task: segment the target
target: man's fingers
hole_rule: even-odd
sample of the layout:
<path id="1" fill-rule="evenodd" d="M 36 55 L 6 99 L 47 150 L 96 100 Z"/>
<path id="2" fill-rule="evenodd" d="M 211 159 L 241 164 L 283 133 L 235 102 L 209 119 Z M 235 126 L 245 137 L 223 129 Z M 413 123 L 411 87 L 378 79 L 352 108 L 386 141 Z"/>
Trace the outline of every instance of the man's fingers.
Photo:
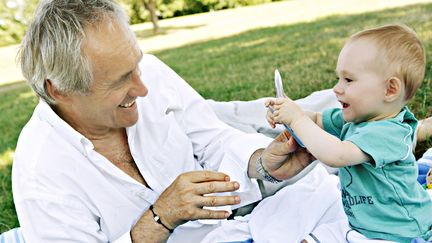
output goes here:
<path id="1" fill-rule="evenodd" d="M 291 136 L 291 135 L 287 130 L 283 130 L 285 131 L 281 133 L 275 138 L 276 141 L 283 142 L 287 142 Z"/>
<path id="2" fill-rule="evenodd" d="M 283 136 L 286 136 L 284 137 L 288 140 L 285 141 L 291 140 L 289 139 L 292 139 L 292 135 L 290 134 L 288 130 L 284 130 L 283 134 L 282 132 Z"/>
<path id="3" fill-rule="evenodd" d="M 288 151 L 292 152 L 296 150 L 298 147 L 297 141 L 295 140 L 287 130 L 284 131 L 284 136 L 288 138 L 288 144 L 287 142 L 288 150 Z"/>
<path id="4" fill-rule="evenodd" d="M 195 192 L 197 195 L 201 195 L 214 193 L 225 192 L 231 192 L 237 190 L 240 186 L 238 182 L 223 182 L 214 181 L 210 182 L 206 182 L 200 183 L 195 185 Z"/>
<path id="5" fill-rule="evenodd" d="M 220 172 L 208 171 L 190 171 L 192 172 L 188 172 L 181 175 L 183 178 L 181 179 L 185 179 L 193 183 L 205 182 L 212 181 L 228 181 L 230 180 L 229 176 L 225 174 Z"/>
<path id="6" fill-rule="evenodd" d="M 286 155 L 290 153 L 295 151 L 297 149 L 297 145 L 296 141 L 292 137 L 286 129 L 285 131 L 278 135 L 272 143 L 271 145 L 274 149 L 273 150 L 276 155 Z"/>
<path id="7" fill-rule="evenodd" d="M 200 202 L 196 205 L 199 207 L 204 207 L 204 206 L 208 207 L 212 207 L 230 205 L 235 205 L 240 203 L 240 201 L 241 201 L 239 196 L 203 196 L 202 198 L 201 196 Z"/>
<path id="8" fill-rule="evenodd" d="M 195 213 L 193 218 L 191 219 L 225 219 L 229 217 L 229 212 L 222 210 L 201 209 L 197 209 L 199 210 Z"/>

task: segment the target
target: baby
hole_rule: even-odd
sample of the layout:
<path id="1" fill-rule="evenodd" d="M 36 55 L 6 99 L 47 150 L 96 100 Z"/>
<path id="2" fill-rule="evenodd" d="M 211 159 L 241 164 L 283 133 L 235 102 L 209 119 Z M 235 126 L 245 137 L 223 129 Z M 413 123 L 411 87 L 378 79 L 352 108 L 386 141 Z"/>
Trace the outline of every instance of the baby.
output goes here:
<path id="1" fill-rule="evenodd" d="M 325 110 L 322 114 L 304 111 L 288 97 L 268 100 L 265 105 L 272 107 L 274 112 L 268 112 L 267 119 L 273 128 L 277 122 L 289 125 L 313 156 L 327 165 L 339 168 L 339 175 L 342 197 L 342 202 L 349 224 L 340 224 L 335 232 L 339 232 L 341 241 L 345 241 L 347 233 L 355 230 L 364 240 L 373 239 L 401 242 L 410 242 L 415 238 L 431 239 L 432 233 L 432 203 L 428 194 L 417 181 L 417 165 L 412 149 L 417 120 L 405 105 L 413 96 L 424 78 L 425 66 L 425 57 L 424 48 L 414 32 L 406 26 L 398 25 L 390 25 L 363 31 L 352 35 L 342 49 L 338 58 L 336 70 L 338 81 L 333 89 L 342 108 Z M 313 236 L 314 241 L 326 242 L 317 236 Z"/>

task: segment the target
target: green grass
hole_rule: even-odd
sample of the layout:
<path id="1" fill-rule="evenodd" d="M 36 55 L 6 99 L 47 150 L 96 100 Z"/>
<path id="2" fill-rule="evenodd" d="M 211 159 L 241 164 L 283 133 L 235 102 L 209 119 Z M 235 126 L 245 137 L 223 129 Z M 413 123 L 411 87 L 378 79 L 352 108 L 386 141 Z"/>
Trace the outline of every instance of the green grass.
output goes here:
<path id="1" fill-rule="evenodd" d="M 423 85 L 409 105 L 419 119 L 432 115 L 432 98 L 430 84 L 432 76 L 432 4 L 427 4 L 393 9 L 367 14 L 344 16 L 335 16 L 306 23 L 255 30 L 231 37 L 154 53 L 176 71 L 206 98 L 218 100 L 247 100 L 274 95 L 273 74 L 275 67 L 281 71 L 287 94 L 294 99 L 303 97 L 314 91 L 332 87 L 335 82 L 334 70 L 338 53 L 347 37 L 357 31 L 390 23 L 404 23 L 414 28 L 424 43 L 427 53 L 427 73 Z M 12 201 L 10 176 L 11 170 L 11 155 L 15 148 L 19 132 L 32 113 L 36 100 L 27 87 L 0 94 L 0 183 L 1 187 L 0 210 L 0 233 L 18 225 Z M 421 144 L 416 154 L 422 153 L 426 146 L 431 146 L 430 142 Z"/>
<path id="2" fill-rule="evenodd" d="M 30 117 L 36 104 L 37 100 L 30 88 L 26 87 L 0 93 L 0 159 L 0 233 L 10 228 L 17 227 L 18 223 L 13 203 L 11 183 L 11 163 L 13 154 L 20 131 Z"/>

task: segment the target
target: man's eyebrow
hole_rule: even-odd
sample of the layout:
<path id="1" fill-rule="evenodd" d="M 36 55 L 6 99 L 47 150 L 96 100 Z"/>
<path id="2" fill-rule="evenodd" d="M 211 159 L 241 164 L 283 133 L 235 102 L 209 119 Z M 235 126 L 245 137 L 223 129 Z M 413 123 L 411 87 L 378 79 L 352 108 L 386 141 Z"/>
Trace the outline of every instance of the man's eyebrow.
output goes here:
<path id="1" fill-rule="evenodd" d="M 135 68 L 132 70 L 131 70 L 128 72 L 124 74 L 118 79 L 114 82 L 116 83 L 120 82 L 126 79 L 132 74 L 135 69 Z M 139 63 L 142 59 L 144 54 L 143 54 L 142 50 L 140 50 L 140 54 Z"/>
<path id="2" fill-rule="evenodd" d="M 120 82 L 126 79 L 132 74 L 133 70 L 131 71 L 130 71 L 120 77 L 116 82 L 116 83 L 119 82 Z"/>

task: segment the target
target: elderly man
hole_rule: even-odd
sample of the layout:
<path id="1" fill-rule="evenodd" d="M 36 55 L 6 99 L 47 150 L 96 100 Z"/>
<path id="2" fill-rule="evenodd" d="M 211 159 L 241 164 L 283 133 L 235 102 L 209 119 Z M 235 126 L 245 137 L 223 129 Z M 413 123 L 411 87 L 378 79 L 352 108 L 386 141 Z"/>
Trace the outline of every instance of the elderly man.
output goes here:
<path id="1" fill-rule="evenodd" d="M 207 206 L 240 206 L 262 199 L 255 178 L 277 181 L 292 177 L 310 163 L 310 156 L 303 150 L 290 154 L 295 148 L 295 144 L 282 135 L 271 143 L 269 139 L 257 134 L 246 134 L 232 128 L 219 121 L 202 97 L 174 72 L 155 57 L 141 52 L 132 31 L 128 27 L 127 18 L 119 5 L 109 0 L 54 0 L 42 1 L 23 41 L 19 56 L 23 74 L 40 99 L 31 118 L 20 135 L 13 165 L 13 186 L 14 200 L 24 238 L 28 242 L 145 242 L 178 241 L 189 238 L 197 240 L 205 235 L 209 227 L 195 219 L 223 219 L 229 216 L 228 210 L 207 210 Z"/>

